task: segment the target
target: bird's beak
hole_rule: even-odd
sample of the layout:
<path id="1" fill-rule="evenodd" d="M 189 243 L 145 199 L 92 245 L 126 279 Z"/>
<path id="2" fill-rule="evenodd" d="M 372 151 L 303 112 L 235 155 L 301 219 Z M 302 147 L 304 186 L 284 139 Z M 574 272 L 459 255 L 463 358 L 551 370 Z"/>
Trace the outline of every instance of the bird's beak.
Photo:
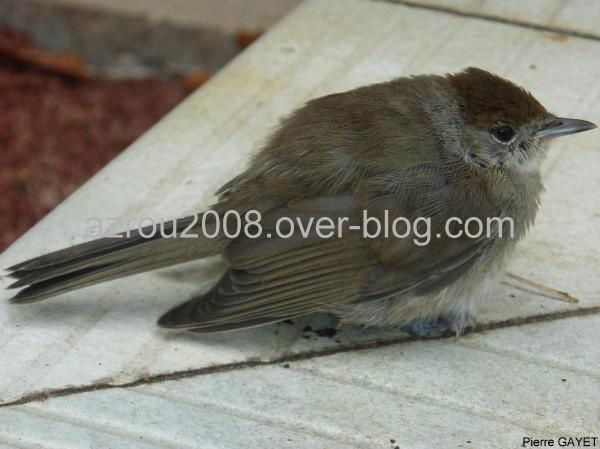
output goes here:
<path id="1" fill-rule="evenodd" d="M 539 138 L 552 138 L 577 133 L 593 129 L 597 127 L 594 123 L 588 121 L 576 119 L 564 118 L 557 117 L 534 134 Z"/>

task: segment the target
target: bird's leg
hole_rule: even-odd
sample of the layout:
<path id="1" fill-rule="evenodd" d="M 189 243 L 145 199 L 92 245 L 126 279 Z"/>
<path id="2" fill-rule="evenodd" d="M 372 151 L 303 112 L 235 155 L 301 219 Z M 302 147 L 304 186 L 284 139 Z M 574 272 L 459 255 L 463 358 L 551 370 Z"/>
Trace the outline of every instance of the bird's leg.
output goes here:
<path id="1" fill-rule="evenodd" d="M 434 320 L 413 320 L 402 326 L 399 328 L 403 331 L 419 337 L 431 337 L 440 336 L 450 332 L 454 333 L 457 338 L 466 331 L 475 327 L 475 319 L 471 316 L 466 317 L 460 317 L 444 318 L 440 317 Z"/>

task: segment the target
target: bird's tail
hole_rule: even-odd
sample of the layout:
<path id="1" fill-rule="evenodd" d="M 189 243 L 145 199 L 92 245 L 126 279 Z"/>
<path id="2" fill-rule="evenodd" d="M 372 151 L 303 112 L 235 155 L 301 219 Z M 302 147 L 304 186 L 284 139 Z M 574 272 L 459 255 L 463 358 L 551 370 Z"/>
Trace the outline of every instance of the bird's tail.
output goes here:
<path id="1" fill-rule="evenodd" d="M 41 300 L 70 291 L 114 279 L 210 256 L 218 253 L 222 242 L 220 238 L 210 239 L 200 234 L 191 238 L 182 238 L 181 233 L 198 223 L 199 216 L 192 216 L 161 224 L 159 232 L 149 232 L 156 230 L 146 228 L 121 234 L 121 237 L 108 237 L 81 244 L 31 259 L 8 268 L 8 276 L 18 279 L 7 288 L 23 288 L 10 301 L 17 303 L 27 303 Z"/>

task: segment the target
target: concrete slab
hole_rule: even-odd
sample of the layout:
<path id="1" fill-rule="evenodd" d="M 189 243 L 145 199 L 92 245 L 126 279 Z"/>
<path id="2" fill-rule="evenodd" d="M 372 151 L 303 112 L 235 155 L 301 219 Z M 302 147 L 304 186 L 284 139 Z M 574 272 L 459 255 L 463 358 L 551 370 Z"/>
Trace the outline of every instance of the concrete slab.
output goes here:
<path id="1" fill-rule="evenodd" d="M 227 0 L 218 2 L 189 0 L 159 1 L 148 1 L 28 0 L 0 0 L 0 22 L 11 27 L 24 31 L 43 48 L 61 52 L 74 52 L 86 61 L 86 70 L 91 74 L 102 77 L 186 76 L 197 71 L 217 71 L 240 51 L 239 35 L 258 33 L 268 28 L 294 6 L 299 0 L 259 1 Z"/>
<path id="2" fill-rule="evenodd" d="M 583 329 L 599 328 L 600 316 L 594 316 L 509 328 L 483 334 L 473 334 L 456 341 L 421 341 L 253 368 L 243 368 L 148 384 L 133 388 L 105 389 L 0 409 L 0 441 L 30 448 L 39 443 L 47 447 L 119 447 L 228 448 L 243 447 L 406 448 L 519 448 L 524 437 L 555 438 L 562 436 L 595 435 L 600 414 L 600 370 L 596 367 L 584 369 L 552 360 L 557 331 L 574 344 L 572 357 L 589 358 L 591 341 L 586 337 L 571 339 Z M 509 346 L 496 351 L 495 343 L 508 341 L 521 348 L 516 352 Z M 24 428 L 37 430 L 24 433 Z"/>
<path id="3" fill-rule="evenodd" d="M 596 37 L 600 37 L 600 30 L 597 23 L 600 18 L 600 3 L 588 0 L 532 0 L 525 2 L 514 0 L 497 1 L 489 0 L 395 0 L 400 4 L 413 5 L 450 12 L 491 19 L 530 25 L 536 27 L 545 28 L 549 31 L 571 33 Z M 563 39 L 558 34 L 554 39 Z"/>
<path id="4" fill-rule="evenodd" d="M 243 29 L 266 29 L 273 25 L 296 6 L 302 0 L 278 0 L 274 2 L 270 0 L 254 0 L 250 2 L 241 0 L 221 0 L 217 2 L 209 0 L 171 0 L 167 2 L 156 0 L 130 0 L 126 2 L 115 0 L 37 0 L 41 3 L 56 5 L 67 5 L 103 11 L 140 16 L 153 21 L 162 21 L 191 26 L 202 27 L 218 28 L 228 32 L 233 32 Z"/>

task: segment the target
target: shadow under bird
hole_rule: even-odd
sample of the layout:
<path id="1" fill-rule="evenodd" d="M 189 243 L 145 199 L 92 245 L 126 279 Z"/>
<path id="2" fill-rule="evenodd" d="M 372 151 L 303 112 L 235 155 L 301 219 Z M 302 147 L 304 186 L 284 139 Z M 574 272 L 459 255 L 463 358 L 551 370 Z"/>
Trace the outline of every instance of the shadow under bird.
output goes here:
<path id="1" fill-rule="evenodd" d="M 187 328 L 203 332 L 224 331 L 260 325 L 315 312 L 332 312 L 344 323 L 399 326 L 421 335 L 452 329 L 459 332 L 471 321 L 472 314 L 502 276 L 516 244 L 534 222 L 543 190 L 540 167 L 553 138 L 596 128 L 593 122 L 559 117 L 548 112 L 528 91 L 503 78 L 474 67 L 458 73 L 405 77 L 315 99 L 286 117 L 245 171 L 217 191 L 216 214 L 183 218 L 165 225 L 164 233 L 180 234 L 191 225 L 198 238 L 143 237 L 138 230 L 123 238 L 103 238 L 37 257 L 10 267 L 8 274 L 17 280 L 10 288 L 22 288 L 11 301 L 25 304 L 108 280 L 220 254 L 228 266 L 215 286 L 162 315 L 158 324 L 170 328 Z M 417 224 L 419 217 L 430 219 L 430 243 L 418 244 L 418 225 L 404 239 L 391 235 L 364 236 L 364 230 L 356 230 L 366 214 L 382 222 L 401 217 Z M 253 209 L 261 214 L 262 235 L 227 237 L 227 228 L 219 229 L 220 219 L 231 209 L 243 215 Z M 275 231 L 283 216 L 307 225 L 314 219 L 328 217 L 337 225 L 335 238 L 322 238 L 313 229 L 305 235 L 279 236 Z M 492 217 L 512 219 L 512 237 L 504 236 L 506 220 L 498 223 L 490 232 L 474 239 L 464 233 L 456 239 L 455 217 L 464 222 L 472 216 L 484 223 Z M 244 226 L 253 220 L 248 216 L 242 221 Z"/>

